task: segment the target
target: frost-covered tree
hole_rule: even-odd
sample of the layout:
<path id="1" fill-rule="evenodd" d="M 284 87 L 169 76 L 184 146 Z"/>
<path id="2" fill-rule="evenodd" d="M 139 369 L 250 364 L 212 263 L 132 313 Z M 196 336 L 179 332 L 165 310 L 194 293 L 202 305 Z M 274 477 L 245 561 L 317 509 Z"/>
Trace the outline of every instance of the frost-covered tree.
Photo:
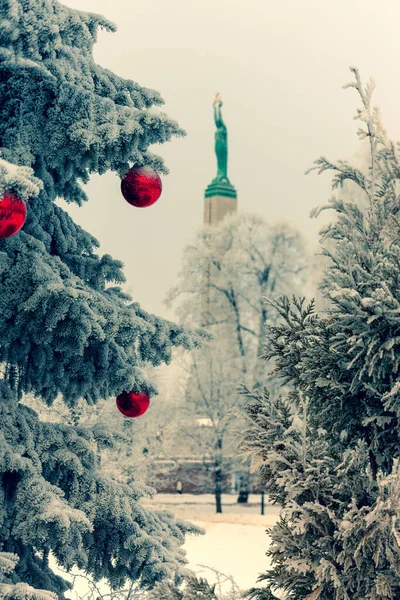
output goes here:
<path id="1" fill-rule="evenodd" d="M 156 580 L 178 576 L 184 559 L 182 546 L 187 525 L 175 522 L 171 515 L 145 510 L 138 501 L 146 491 L 140 486 L 115 482 L 99 471 L 97 449 L 104 432 L 63 423 L 42 422 L 31 408 L 18 402 L 24 394 L 39 396 L 49 406 L 58 396 L 71 408 L 81 399 L 90 404 L 131 389 L 154 391 L 142 367 L 148 363 L 155 365 L 170 361 L 172 346 L 193 347 L 199 339 L 182 328 L 147 313 L 119 289 L 124 279 L 121 262 L 97 253 L 98 242 L 78 225 L 54 201 L 58 198 L 80 205 L 87 199 L 82 186 L 92 173 L 103 173 L 110 169 L 122 177 L 132 164 L 150 165 L 162 172 L 162 161 L 148 152 L 149 146 L 182 134 L 177 124 L 152 107 L 163 103 L 158 93 L 121 78 L 94 63 L 92 52 L 99 27 L 113 32 L 114 26 L 102 17 L 69 9 L 54 0 L 3 0 L 0 11 L 0 199 L 7 190 L 27 202 L 28 218 L 21 232 L 0 242 L 0 362 L 3 366 L 0 393 L 0 537 L 2 598 L 52 598 L 48 592 L 31 592 L 27 586 L 56 593 L 61 599 L 68 585 L 52 573 L 49 563 L 49 554 L 65 569 L 77 566 L 96 580 L 104 577 L 115 588 L 130 579 L 150 588 Z"/>
<path id="2" fill-rule="evenodd" d="M 147 600 L 240 600 L 243 596 L 242 592 L 232 577 L 224 574 L 210 567 L 204 567 L 211 571 L 216 583 L 211 584 L 204 578 L 191 574 L 186 577 L 183 584 L 178 585 L 164 581 L 157 585 L 157 587 L 148 594 Z"/>
<path id="3" fill-rule="evenodd" d="M 270 225 L 260 216 L 235 214 L 216 227 L 207 227 L 198 233 L 192 243 L 186 248 L 178 285 L 169 293 L 169 302 L 174 303 L 181 323 L 188 325 L 201 324 L 209 331 L 213 339 L 191 355 L 191 375 L 188 381 L 186 403 L 182 410 L 183 421 L 181 429 L 189 443 L 191 453 L 204 461 L 213 472 L 216 512 L 222 512 L 221 497 L 223 480 L 230 471 L 236 454 L 232 440 L 232 430 L 235 419 L 233 411 L 241 400 L 235 389 L 243 379 L 249 386 L 265 384 L 266 380 L 265 372 L 258 360 L 264 343 L 266 323 L 272 318 L 263 299 L 266 295 L 275 297 L 294 289 L 301 290 L 306 281 L 306 253 L 301 234 L 284 223 Z M 197 417 L 207 420 L 207 427 L 194 427 Z"/>
<path id="4" fill-rule="evenodd" d="M 313 304 L 283 298 L 274 304 L 283 321 L 268 330 L 265 358 L 272 359 L 282 380 L 292 384 L 293 391 L 286 400 L 269 399 L 267 394 L 251 394 L 245 412 L 249 424 L 242 441 L 242 448 L 261 470 L 271 498 L 282 506 L 282 519 L 270 532 L 272 567 L 262 579 L 267 580 L 267 588 L 254 589 L 249 596 L 262 600 L 273 598 L 274 589 L 283 588 L 289 600 L 394 600 L 400 597 L 400 392 L 399 354 L 400 350 L 400 286 L 399 281 L 400 235 L 398 182 L 400 178 L 399 146 L 389 141 L 381 123 L 379 111 L 371 106 L 372 81 L 363 87 L 357 69 L 351 69 L 355 80 L 346 86 L 357 89 L 362 105 L 356 116 L 365 125 L 358 130 L 360 138 L 369 143 L 369 165 L 364 169 L 354 168 L 345 161 L 333 163 L 322 157 L 315 163 L 319 172 L 334 171 L 333 188 L 337 190 L 328 207 L 336 210 L 336 220 L 322 231 L 323 252 L 330 260 L 323 282 L 323 293 L 329 301 L 329 308 L 324 316 L 315 316 Z M 356 192 L 348 198 L 343 193 L 343 182 L 350 182 Z"/>
<path id="5" fill-rule="evenodd" d="M 284 223 L 270 225 L 260 216 L 239 213 L 226 218 L 218 227 L 204 227 L 195 237 L 185 250 L 178 284 L 170 291 L 167 301 L 169 305 L 174 305 L 181 323 L 187 325 L 197 324 L 206 327 L 213 337 L 221 342 L 237 361 L 239 368 L 250 385 L 259 383 L 258 374 L 263 383 L 266 374 L 259 370 L 257 358 L 261 353 L 265 337 L 265 329 L 269 316 L 267 306 L 263 300 L 265 296 L 277 297 L 294 289 L 301 290 L 305 283 L 307 270 L 306 252 L 303 239 L 299 232 Z"/>
<path id="6" fill-rule="evenodd" d="M 89 405 L 82 399 L 72 407 L 66 406 L 60 396 L 50 407 L 39 398 L 29 395 L 23 396 L 21 402 L 35 411 L 38 415 L 40 420 L 49 423 L 63 423 L 72 426 L 78 426 L 95 432 L 98 464 L 103 474 L 111 476 L 115 480 L 120 482 L 150 485 L 149 474 L 154 457 L 159 453 L 160 441 L 159 431 L 162 427 L 159 417 L 163 410 L 164 398 L 159 396 L 160 391 L 157 385 L 158 391 L 157 402 L 152 405 L 152 410 L 140 419 L 129 419 L 116 412 L 115 402 L 107 400 L 101 400 L 94 405 Z"/>
<path id="7" fill-rule="evenodd" d="M 187 577 L 183 586 L 177 586 L 172 583 L 167 582 L 163 582 L 158 585 L 153 592 L 149 594 L 149 600 L 218 600 L 214 592 L 215 586 L 210 586 L 206 580 L 192 575 Z"/>

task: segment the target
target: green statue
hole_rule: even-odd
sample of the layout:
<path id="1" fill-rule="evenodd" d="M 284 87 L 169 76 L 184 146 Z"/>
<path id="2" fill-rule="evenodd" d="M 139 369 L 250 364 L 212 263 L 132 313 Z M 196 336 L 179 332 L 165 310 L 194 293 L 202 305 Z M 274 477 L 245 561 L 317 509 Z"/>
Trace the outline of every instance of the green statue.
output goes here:
<path id="1" fill-rule="evenodd" d="M 217 129 L 215 133 L 215 151 L 217 159 L 217 176 L 214 178 L 213 183 L 222 182 L 229 182 L 227 175 L 227 161 L 228 157 L 227 136 L 227 129 L 222 119 L 221 108 L 223 104 L 219 93 L 218 92 L 213 103 L 214 111 L 214 118 Z"/>
<path id="2" fill-rule="evenodd" d="M 217 175 L 208 186 L 205 192 L 205 198 L 216 196 L 221 196 L 233 198 L 237 198 L 236 190 L 230 182 L 227 176 L 228 149 L 227 144 L 227 128 L 222 118 L 221 109 L 223 103 L 219 93 L 218 92 L 213 103 L 215 124 L 217 129 L 215 133 L 215 151 L 217 159 Z"/>

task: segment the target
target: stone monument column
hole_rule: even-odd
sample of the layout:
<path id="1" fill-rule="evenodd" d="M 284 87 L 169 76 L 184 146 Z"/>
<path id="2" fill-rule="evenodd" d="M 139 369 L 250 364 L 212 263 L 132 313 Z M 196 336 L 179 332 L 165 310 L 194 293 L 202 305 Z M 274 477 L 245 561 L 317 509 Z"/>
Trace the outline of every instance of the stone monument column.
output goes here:
<path id="1" fill-rule="evenodd" d="M 228 153 L 227 136 L 227 129 L 221 115 L 222 99 L 218 93 L 213 103 L 214 113 L 214 119 L 216 127 L 215 138 L 215 151 L 217 159 L 217 174 L 205 191 L 204 206 L 204 225 L 209 225 L 214 226 L 221 222 L 229 213 L 237 212 L 237 194 L 235 189 L 228 179 L 227 172 Z"/>

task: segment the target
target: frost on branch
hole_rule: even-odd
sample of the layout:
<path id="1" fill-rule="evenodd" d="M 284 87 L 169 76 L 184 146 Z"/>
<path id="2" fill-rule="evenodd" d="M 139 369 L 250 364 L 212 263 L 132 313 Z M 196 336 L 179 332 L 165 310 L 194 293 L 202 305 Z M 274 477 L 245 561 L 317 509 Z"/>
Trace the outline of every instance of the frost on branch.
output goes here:
<path id="1" fill-rule="evenodd" d="M 55 593 L 43 590 L 38 590 L 24 583 L 19 583 L 15 584 L 11 583 L 7 583 L 8 576 L 12 574 L 19 559 L 18 555 L 7 552 L 0 552 L 0 593 L 2 600 L 57 600 L 57 596 Z"/>
<path id="2" fill-rule="evenodd" d="M 10 163 L 0 158 L 0 198 L 4 197 L 4 192 L 9 191 L 14 193 L 22 200 L 27 201 L 32 197 L 37 197 L 42 187 L 42 182 L 34 176 L 34 171 L 29 167 L 21 167 Z"/>

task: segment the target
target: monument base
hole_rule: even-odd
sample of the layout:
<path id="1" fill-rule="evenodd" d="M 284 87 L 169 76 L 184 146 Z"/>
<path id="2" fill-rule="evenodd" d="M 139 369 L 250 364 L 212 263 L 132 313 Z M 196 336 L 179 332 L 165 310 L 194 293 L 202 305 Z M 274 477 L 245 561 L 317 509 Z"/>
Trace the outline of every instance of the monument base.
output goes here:
<path id="1" fill-rule="evenodd" d="M 219 195 L 215 195 L 210 197 L 205 196 L 204 203 L 204 225 L 214 226 L 221 222 L 228 214 L 235 213 L 237 210 L 237 197 L 230 197 Z"/>

